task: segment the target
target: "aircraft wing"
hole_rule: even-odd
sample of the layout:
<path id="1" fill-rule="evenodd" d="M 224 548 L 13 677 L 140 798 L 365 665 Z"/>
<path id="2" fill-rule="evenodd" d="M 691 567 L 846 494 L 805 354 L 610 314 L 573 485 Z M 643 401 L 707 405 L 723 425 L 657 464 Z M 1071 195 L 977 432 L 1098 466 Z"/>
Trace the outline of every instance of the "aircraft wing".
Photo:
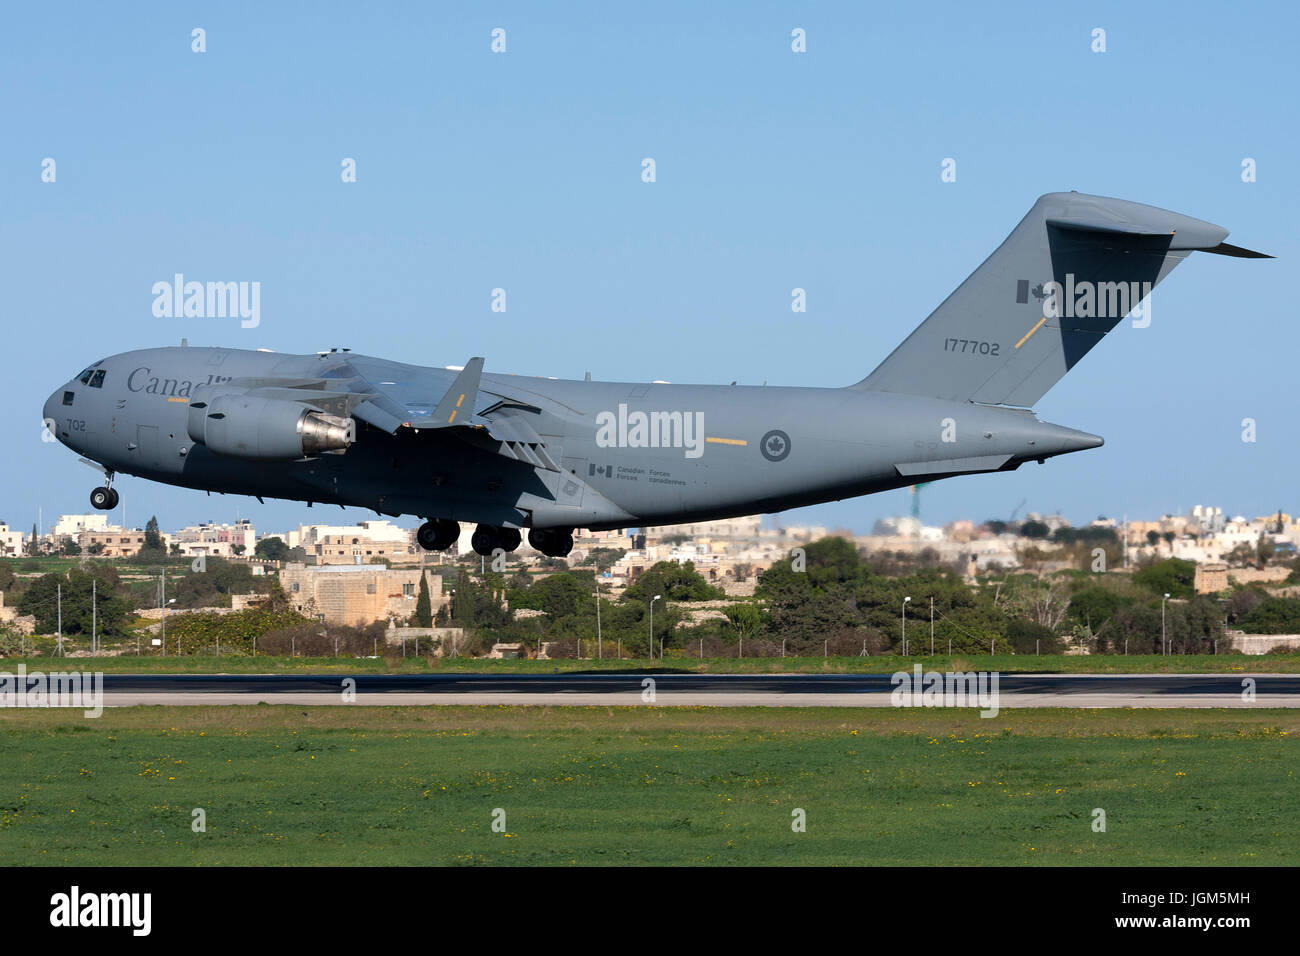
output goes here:
<path id="1" fill-rule="evenodd" d="M 280 377 L 232 379 L 215 388 L 236 389 L 262 397 L 300 402 L 330 414 L 354 417 L 391 434 L 401 429 L 442 430 L 486 450 L 546 471 L 560 472 L 558 449 L 538 432 L 542 408 L 498 391 L 480 389 L 484 358 L 475 356 L 461 370 L 428 368 L 363 356 L 331 356 L 318 377 Z"/>
<path id="2" fill-rule="evenodd" d="M 353 406 L 350 414 L 392 434 L 404 426 L 419 430 L 447 429 L 458 437 L 512 459 L 550 471 L 560 472 L 559 456 L 537 430 L 542 409 L 531 403 L 480 388 L 484 358 L 474 357 L 460 370 L 431 369 L 371 358 L 349 357 L 346 370 L 339 370 L 349 381 L 349 389 L 364 392 L 364 399 Z"/>

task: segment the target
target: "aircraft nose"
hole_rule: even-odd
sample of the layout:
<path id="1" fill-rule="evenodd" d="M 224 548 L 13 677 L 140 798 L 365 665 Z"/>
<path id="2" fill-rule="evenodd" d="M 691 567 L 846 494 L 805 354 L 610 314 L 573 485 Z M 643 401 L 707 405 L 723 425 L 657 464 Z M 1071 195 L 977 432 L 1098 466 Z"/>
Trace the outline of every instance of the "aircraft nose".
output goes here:
<path id="1" fill-rule="evenodd" d="M 63 396 L 65 389 L 61 388 L 55 391 L 49 396 L 44 404 L 42 412 L 43 423 L 52 438 L 62 442 L 63 438 L 59 435 L 58 426 L 59 414 L 62 407 Z"/>
<path id="2" fill-rule="evenodd" d="M 62 389 L 60 389 L 51 394 L 44 403 L 42 415 L 44 421 L 48 424 L 55 419 L 58 404 L 61 400 Z"/>

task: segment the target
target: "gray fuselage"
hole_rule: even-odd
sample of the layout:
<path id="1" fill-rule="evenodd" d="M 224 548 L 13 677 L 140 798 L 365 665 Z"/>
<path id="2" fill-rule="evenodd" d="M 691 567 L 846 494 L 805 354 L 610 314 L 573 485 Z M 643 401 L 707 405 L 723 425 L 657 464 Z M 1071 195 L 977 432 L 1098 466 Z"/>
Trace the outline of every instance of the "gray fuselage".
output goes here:
<path id="1" fill-rule="evenodd" d="M 862 389 L 651 384 L 579 381 L 483 373 L 481 389 L 485 401 L 498 397 L 532 406 L 535 428 L 560 470 L 549 470 L 496 452 L 491 441 L 466 441 L 464 429 L 397 428 L 392 432 L 359 421 L 355 440 L 346 450 L 293 461 L 264 461 L 213 453 L 187 432 L 190 399 L 196 387 L 233 381 L 326 379 L 346 361 L 382 371 L 385 385 L 401 384 L 437 403 L 456 372 L 341 353 L 299 355 L 212 348 L 173 347 L 120 353 L 98 363 L 99 387 L 75 379 L 52 393 L 43 410 L 48 429 L 65 445 L 109 471 L 206 491 L 357 506 L 392 515 L 409 514 L 511 527 L 603 529 L 666 524 L 778 511 L 964 474 L 1014 469 L 1021 463 L 1101 445 L 1101 438 L 1039 421 L 1027 410 Z"/>

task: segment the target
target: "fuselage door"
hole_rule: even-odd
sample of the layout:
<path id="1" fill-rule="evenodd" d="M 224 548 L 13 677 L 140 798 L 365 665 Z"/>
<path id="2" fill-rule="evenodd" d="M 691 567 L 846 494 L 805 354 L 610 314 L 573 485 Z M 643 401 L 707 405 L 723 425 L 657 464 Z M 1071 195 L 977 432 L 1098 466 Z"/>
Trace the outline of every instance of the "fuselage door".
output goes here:
<path id="1" fill-rule="evenodd" d="M 140 466 L 147 468 L 156 469 L 160 467 L 158 432 L 157 426 L 143 425 L 137 425 L 136 452 Z"/>

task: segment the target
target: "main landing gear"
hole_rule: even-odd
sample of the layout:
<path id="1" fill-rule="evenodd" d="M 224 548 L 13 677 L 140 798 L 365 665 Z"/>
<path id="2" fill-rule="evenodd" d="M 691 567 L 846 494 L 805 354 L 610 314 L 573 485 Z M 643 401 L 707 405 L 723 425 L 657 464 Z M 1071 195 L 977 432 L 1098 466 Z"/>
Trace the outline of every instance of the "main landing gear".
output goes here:
<path id="1" fill-rule="evenodd" d="M 434 519 L 423 524 L 417 529 L 416 536 L 417 542 L 423 550 L 438 551 L 447 549 L 458 540 L 460 532 L 459 524 L 455 521 L 448 519 Z"/>
<path id="2" fill-rule="evenodd" d="M 518 548 L 522 541 L 521 533 L 517 529 L 480 524 L 472 535 L 471 544 L 474 551 L 483 556 L 491 556 L 497 548 L 507 552 L 512 552 Z"/>
<path id="3" fill-rule="evenodd" d="M 473 550 L 479 555 L 490 556 L 498 549 L 507 552 L 514 552 L 522 544 L 522 535 L 519 529 L 479 524 L 470 539 Z M 448 548 L 458 540 L 460 530 L 458 522 L 448 519 L 434 519 L 424 523 L 417 529 L 416 539 L 421 548 L 431 551 L 440 551 Z M 529 531 L 529 544 L 547 557 L 566 557 L 573 549 L 573 535 L 568 529 L 533 529 Z"/>
<path id="4" fill-rule="evenodd" d="M 90 503 L 95 510 L 107 511 L 115 509 L 119 502 L 119 494 L 111 488 L 113 477 L 113 472 L 106 472 L 106 481 L 103 487 L 95 488 L 90 495 Z"/>
<path id="5" fill-rule="evenodd" d="M 573 537 L 571 531 L 562 529 L 553 528 L 549 529 L 530 529 L 529 534 L 529 542 L 531 546 L 547 557 L 566 557 L 571 551 L 573 547 Z"/>

